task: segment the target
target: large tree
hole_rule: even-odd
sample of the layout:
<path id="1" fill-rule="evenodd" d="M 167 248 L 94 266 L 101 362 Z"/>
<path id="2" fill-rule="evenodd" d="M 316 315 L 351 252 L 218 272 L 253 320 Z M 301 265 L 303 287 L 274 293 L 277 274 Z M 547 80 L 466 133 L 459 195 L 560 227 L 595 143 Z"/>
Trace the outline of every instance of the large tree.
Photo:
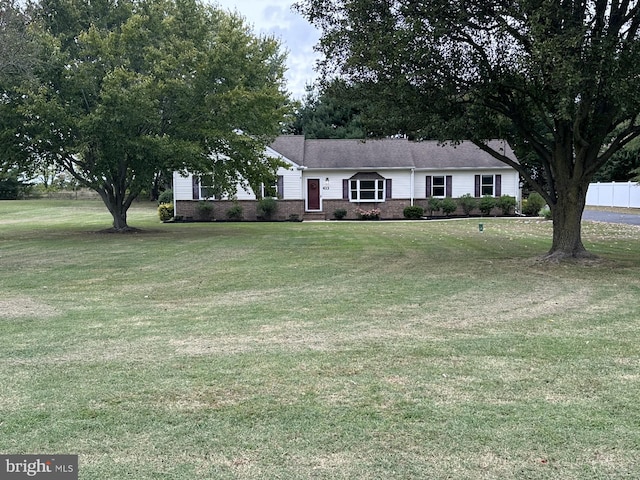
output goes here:
<path id="1" fill-rule="evenodd" d="M 293 134 L 303 135 L 307 138 L 316 139 L 363 139 L 365 135 L 360 118 L 361 109 L 357 98 L 343 94 L 345 89 L 341 82 L 336 81 L 326 85 L 308 85 L 301 105 L 297 110 L 293 121 L 288 130 Z"/>
<path id="2" fill-rule="evenodd" d="M 284 89 L 284 59 L 279 42 L 273 38 L 255 36 L 241 18 L 193 0 L 43 0 L 36 6 L 35 17 L 46 44 L 46 61 L 39 72 L 40 84 L 26 91 L 21 104 L 14 106 L 24 115 L 24 122 L 16 137 L 22 149 L 29 153 L 29 165 L 33 168 L 39 162 L 52 162 L 65 168 L 83 185 L 98 192 L 112 215 L 115 231 L 128 231 L 127 209 L 142 190 L 150 188 L 157 172 L 168 168 L 213 174 L 221 191 L 232 192 L 240 177 L 252 182 L 273 175 L 278 163 L 265 157 L 263 148 L 278 133 L 287 108 L 288 99 Z"/>
<path id="3" fill-rule="evenodd" d="M 553 240 L 548 259 L 589 256 L 581 240 L 581 221 L 588 185 L 596 172 L 611 156 L 640 134 L 640 89 L 636 86 L 640 73 L 640 3 L 626 0 L 301 0 L 297 6 L 309 20 L 324 30 L 320 47 L 325 54 L 324 75 L 337 75 L 368 93 L 366 119 L 379 134 L 406 133 L 418 139 L 434 135 L 443 140 L 469 140 L 519 171 L 525 180 L 545 198 L 553 214 Z M 508 139 L 522 161 L 518 164 L 487 146 L 486 140 L 498 136 Z"/>

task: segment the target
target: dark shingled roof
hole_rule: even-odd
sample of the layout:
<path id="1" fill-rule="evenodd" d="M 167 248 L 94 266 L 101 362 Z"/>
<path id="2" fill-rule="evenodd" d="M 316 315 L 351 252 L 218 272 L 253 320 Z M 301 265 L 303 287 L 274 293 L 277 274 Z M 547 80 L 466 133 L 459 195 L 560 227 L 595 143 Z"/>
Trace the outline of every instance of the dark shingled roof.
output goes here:
<path id="1" fill-rule="evenodd" d="M 271 148 L 298 165 L 316 169 L 379 169 L 402 168 L 431 169 L 494 168 L 511 168 L 481 150 L 471 142 L 463 142 L 458 145 L 443 145 L 435 141 L 412 142 L 406 139 L 358 140 L 306 139 L 302 136 L 279 136 L 272 144 Z M 506 142 L 499 140 L 489 141 L 490 146 L 499 151 L 503 151 L 509 157 L 515 159 L 513 151 Z"/>
<path id="2" fill-rule="evenodd" d="M 272 149 L 286 158 L 299 165 L 303 165 L 305 141 L 305 137 L 301 135 L 284 135 L 276 138 L 274 142 L 270 146 Z"/>

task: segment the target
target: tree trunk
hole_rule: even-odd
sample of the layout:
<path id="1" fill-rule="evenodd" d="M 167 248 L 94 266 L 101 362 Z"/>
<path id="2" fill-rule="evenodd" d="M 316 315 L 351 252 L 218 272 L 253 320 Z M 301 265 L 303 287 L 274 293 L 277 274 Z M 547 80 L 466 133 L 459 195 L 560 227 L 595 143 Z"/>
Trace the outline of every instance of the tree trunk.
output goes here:
<path id="1" fill-rule="evenodd" d="M 566 259 L 594 258 L 595 256 L 587 251 L 582 242 L 581 233 L 582 214 L 585 206 L 588 183 L 580 182 L 575 184 L 566 186 L 558 191 L 558 197 L 555 205 L 550 205 L 553 221 L 553 240 L 551 249 L 543 258 L 553 261 L 560 261 Z"/>
<path id="2" fill-rule="evenodd" d="M 120 233 L 124 233 L 132 230 L 127 223 L 127 214 L 128 206 L 126 203 L 120 202 L 112 195 L 105 191 L 99 190 L 98 192 L 110 213 L 111 213 L 113 220 L 113 231 Z"/>
<path id="3" fill-rule="evenodd" d="M 109 210 L 112 215 L 113 219 L 113 227 L 115 231 L 120 232 L 125 232 L 131 230 L 127 223 L 127 210 L 121 205 L 115 205 L 116 208 L 112 210 L 111 207 Z"/>

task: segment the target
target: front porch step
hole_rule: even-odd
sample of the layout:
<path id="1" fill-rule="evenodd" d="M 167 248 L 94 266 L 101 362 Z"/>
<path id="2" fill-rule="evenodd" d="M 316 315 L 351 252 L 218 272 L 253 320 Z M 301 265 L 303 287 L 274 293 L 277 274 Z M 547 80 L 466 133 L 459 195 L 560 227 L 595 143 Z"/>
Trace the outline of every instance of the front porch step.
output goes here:
<path id="1" fill-rule="evenodd" d="M 326 216 L 325 212 L 305 212 L 303 218 L 304 221 L 317 221 L 326 220 Z"/>

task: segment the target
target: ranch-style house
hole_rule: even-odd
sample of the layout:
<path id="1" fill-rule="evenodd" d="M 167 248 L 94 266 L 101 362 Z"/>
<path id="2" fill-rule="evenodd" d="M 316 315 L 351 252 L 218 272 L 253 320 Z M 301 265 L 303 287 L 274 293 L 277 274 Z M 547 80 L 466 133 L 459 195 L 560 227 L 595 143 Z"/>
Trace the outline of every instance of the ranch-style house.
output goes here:
<path id="1" fill-rule="evenodd" d="M 519 202 L 521 198 L 519 174 L 512 168 L 483 151 L 470 142 L 444 146 L 435 141 L 412 142 L 406 139 L 357 140 L 307 139 L 303 136 L 289 135 L 278 137 L 267 149 L 267 155 L 279 158 L 287 164 L 288 168 L 279 168 L 275 185 L 263 185 L 259 197 L 272 196 L 278 199 L 275 219 L 332 219 L 335 211 L 342 209 L 347 211 L 346 219 L 358 219 L 358 210 L 379 209 L 381 219 L 402 219 L 404 207 L 416 205 L 426 209 L 429 197 L 460 197 L 466 194 L 476 197 L 510 195 Z M 257 216 L 257 197 L 255 192 L 239 188 L 235 198 L 213 198 L 210 176 L 183 175 L 173 172 L 174 210 L 176 218 L 196 219 L 203 201 L 209 202 L 209 213 L 213 218 L 225 219 L 230 208 L 241 205 L 244 220 L 255 220 Z M 514 152 L 504 140 L 494 140 L 489 143 L 495 149 L 515 160 Z"/>

